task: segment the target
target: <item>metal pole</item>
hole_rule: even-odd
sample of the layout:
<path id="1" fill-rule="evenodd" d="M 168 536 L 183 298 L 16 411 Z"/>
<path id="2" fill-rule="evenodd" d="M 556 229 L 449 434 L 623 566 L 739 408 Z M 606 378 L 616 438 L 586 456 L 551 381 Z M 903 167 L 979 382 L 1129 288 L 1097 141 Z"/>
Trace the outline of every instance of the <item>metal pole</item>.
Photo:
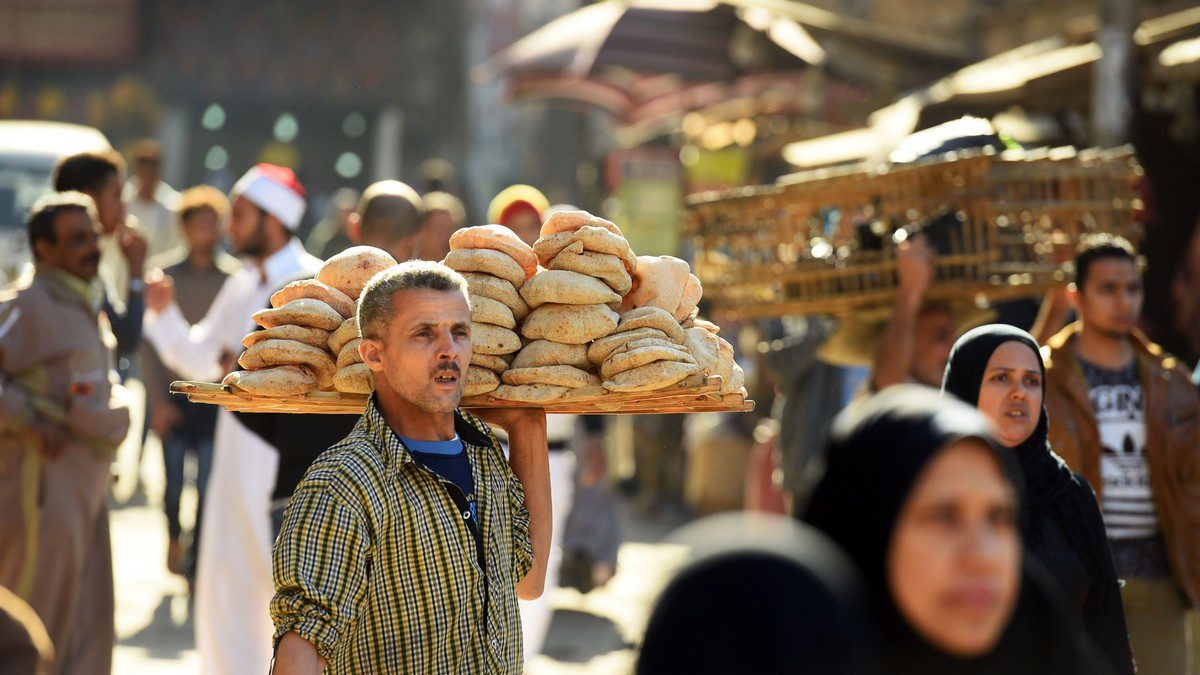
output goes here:
<path id="1" fill-rule="evenodd" d="M 1135 53 L 1133 34 L 1136 27 L 1136 0 L 1100 0 L 1099 7 L 1100 28 L 1096 39 L 1103 52 L 1095 67 L 1092 95 L 1092 118 L 1094 142 L 1101 147 L 1112 147 L 1128 142 L 1135 94 Z"/>

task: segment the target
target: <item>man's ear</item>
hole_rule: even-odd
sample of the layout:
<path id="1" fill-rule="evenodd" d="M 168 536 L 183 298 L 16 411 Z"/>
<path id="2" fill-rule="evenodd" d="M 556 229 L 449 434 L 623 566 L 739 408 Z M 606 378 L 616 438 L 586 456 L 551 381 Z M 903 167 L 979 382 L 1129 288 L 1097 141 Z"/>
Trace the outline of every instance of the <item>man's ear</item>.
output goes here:
<path id="1" fill-rule="evenodd" d="M 1072 309 L 1078 313 L 1080 310 L 1080 293 L 1077 286 L 1073 281 L 1067 285 L 1066 292 L 1068 303 Z"/>
<path id="2" fill-rule="evenodd" d="M 347 229 L 347 236 L 354 244 L 362 244 L 361 233 L 361 216 L 358 212 L 353 212 L 348 216 Z"/>
<path id="3" fill-rule="evenodd" d="M 34 248 L 35 258 L 41 260 L 45 260 L 49 258 L 48 253 L 52 251 L 55 245 L 45 239 L 39 239 L 34 244 Z"/>
<path id="4" fill-rule="evenodd" d="M 365 364 L 374 372 L 381 372 L 384 368 L 382 357 L 382 344 L 381 340 L 364 338 L 360 344 L 359 349 L 360 356 Z"/>

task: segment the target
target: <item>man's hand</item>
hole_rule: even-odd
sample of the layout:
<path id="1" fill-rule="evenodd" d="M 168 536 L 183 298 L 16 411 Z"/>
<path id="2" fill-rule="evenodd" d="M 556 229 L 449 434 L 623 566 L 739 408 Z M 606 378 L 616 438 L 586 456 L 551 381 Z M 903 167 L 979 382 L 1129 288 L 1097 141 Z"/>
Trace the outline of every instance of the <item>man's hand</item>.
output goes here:
<path id="1" fill-rule="evenodd" d="M 144 299 L 147 307 L 157 313 L 164 312 L 175 301 L 176 293 L 172 278 L 163 274 L 160 270 L 155 269 L 147 277 Z"/>
<path id="2" fill-rule="evenodd" d="M 128 263 L 133 278 L 139 278 L 143 276 L 148 247 L 148 242 L 142 234 L 122 223 L 117 228 L 114 233 L 116 237 L 122 254 Z"/>
<path id="3" fill-rule="evenodd" d="M 38 445 L 38 449 L 42 456 L 51 460 L 57 459 L 69 443 L 71 438 L 69 433 L 59 425 L 45 420 L 38 420 L 29 428 L 29 432 Z"/>
<path id="4" fill-rule="evenodd" d="M 923 299 L 934 279 L 933 252 L 924 236 L 918 235 L 897 245 L 896 249 L 898 284 L 899 295 L 909 299 Z"/>
<path id="5" fill-rule="evenodd" d="M 487 423 L 501 428 L 511 436 L 527 428 L 541 428 L 544 434 L 546 419 L 546 414 L 543 409 L 530 407 L 515 407 L 511 408 L 485 408 L 472 411 L 475 416 Z"/>

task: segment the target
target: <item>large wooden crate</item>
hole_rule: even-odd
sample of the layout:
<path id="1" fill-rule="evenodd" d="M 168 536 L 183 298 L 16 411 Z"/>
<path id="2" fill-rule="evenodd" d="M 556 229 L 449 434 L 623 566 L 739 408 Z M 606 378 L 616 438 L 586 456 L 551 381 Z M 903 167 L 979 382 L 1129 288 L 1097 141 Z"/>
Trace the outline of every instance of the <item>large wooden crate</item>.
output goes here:
<path id="1" fill-rule="evenodd" d="M 1135 190 L 1143 172 L 1128 148 L 1076 152 L 1070 148 L 1032 152 L 982 152 L 951 154 L 936 161 L 872 171 L 857 169 L 823 170 L 786 177 L 773 185 L 706 193 L 690 198 L 684 227 L 695 254 L 695 270 L 717 317 L 761 317 L 819 313 L 837 314 L 890 302 L 896 289 L 895 246 L 907 235 L 923 230 L 936 242 L 935 281 L 928 296 L 934 299 L 1002 300 L 1033 295 L 1069 280 L 1069 268 L 1054 255 L 1055 246 L 1071 246 L 1086 232 L 1109 232 L 1140 241 L 1142 203 Z"/>

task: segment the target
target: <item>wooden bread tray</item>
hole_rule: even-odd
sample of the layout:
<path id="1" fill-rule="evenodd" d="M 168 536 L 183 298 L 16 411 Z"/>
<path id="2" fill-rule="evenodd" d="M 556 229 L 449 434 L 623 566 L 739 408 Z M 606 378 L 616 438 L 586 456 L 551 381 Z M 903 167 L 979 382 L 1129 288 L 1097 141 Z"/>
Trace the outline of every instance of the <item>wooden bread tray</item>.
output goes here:
<path id="1" fill-rule="evenodd" d="M 675 385 L 660 390 L 645 392 L 609 392 L 597 396 L 561 399 L 535 403 L 498 400 L 486 394 L 463 399 L 460 407 L 466 409 L 521 407 L 541 407 L 548 413 L 571 414 L 657 414 L 703 412 L 752 412 L 756 404 L 739 393 L 720 395 L 721 378 L 717 376 L 694 375 Z M 176 381 L 169 386 L 172 393 L 186 395 L 191 402 L 220 405 L 233 412 L 315 413 L 324 414 L 362 414 L 369 396 L 334 392 L 316 392 L 303 396 L 272 397 L 256 396 L 223 384 L 183 381 Z"/>

